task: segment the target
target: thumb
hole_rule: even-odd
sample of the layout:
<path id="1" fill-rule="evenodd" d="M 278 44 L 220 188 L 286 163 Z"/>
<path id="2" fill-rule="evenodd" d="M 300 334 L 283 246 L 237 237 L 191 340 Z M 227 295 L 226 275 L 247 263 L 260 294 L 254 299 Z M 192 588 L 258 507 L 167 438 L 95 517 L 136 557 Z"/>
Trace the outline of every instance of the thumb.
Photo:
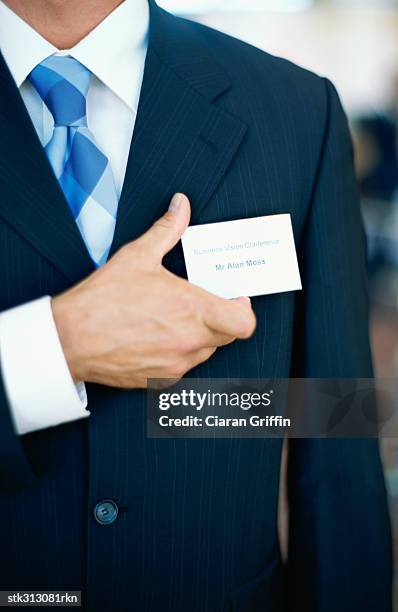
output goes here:
<path id="1" fill-rule="evenodd" d="M 152 226 L 139 240 L 141 247 L 147 248 L 149 253 L 156 258 L 162 259 L 166 253 L 170 251 L 178 242 L 189 223 L 191 214 L 190 203 L 186 195 L 180 193 L 176 193 L 171 200 L 168 210 L 162 217 L 155 222 Z"/>

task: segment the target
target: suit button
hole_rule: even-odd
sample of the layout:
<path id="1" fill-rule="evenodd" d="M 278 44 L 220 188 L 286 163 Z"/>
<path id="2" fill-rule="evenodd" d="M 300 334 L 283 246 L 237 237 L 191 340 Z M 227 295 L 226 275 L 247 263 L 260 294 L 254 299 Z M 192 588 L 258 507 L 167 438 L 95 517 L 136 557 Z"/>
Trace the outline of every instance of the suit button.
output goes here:
<path id="1" fill-rule="evenodd" d="M 94 509 L 94 516 L 96 521 L 101 525 L 108 525 L 113 523 L 117 519 L 119 509 L 117 504 L 112 500 L 104 500 L 97 503 Z"/>

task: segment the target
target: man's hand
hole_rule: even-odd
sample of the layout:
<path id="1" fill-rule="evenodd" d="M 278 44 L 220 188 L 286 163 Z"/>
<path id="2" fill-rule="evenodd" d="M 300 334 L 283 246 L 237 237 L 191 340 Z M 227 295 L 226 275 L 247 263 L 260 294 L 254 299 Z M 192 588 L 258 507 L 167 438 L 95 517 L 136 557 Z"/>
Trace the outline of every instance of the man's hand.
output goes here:
<path id="1" fill-rule="evenodd" d="M 251 336 L 255 328 L 255 318 L 249 299 L 225 300 L 211 294 L 170 273 L 162 265 L 163 256 L 176 245 L 190 221 L 190 207 L 188 199 L 183 194 L 176 194 L 171 201 L 169 211 L 142 236 L 124 247 L 106 264 L 72 289 L 53 299 L 52 304 L 54 317 L 63 349 L 74 380 L 100 383 L 105 385 L 129 388 L 146 387 L 148 378 L 163 378 L 178 379 L 195 366 L 205 361 L 221 346 Z"/>

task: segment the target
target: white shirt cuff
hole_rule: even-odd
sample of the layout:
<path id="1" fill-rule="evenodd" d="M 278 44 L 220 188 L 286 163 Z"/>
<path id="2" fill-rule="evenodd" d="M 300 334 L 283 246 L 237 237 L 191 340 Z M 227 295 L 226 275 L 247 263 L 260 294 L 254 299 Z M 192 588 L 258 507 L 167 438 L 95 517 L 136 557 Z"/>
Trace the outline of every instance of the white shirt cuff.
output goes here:
<path id="1" fill-rule="evenodd" d="M 76 420 L 91 415 L 87 408 L 87 397 L 84 383 L 74 384 L 63 351 L 53 317 L 50 296 L 42 298 L 0 313 L 0 364 L 6 393 L 17 433 L 23 434 Z"/>

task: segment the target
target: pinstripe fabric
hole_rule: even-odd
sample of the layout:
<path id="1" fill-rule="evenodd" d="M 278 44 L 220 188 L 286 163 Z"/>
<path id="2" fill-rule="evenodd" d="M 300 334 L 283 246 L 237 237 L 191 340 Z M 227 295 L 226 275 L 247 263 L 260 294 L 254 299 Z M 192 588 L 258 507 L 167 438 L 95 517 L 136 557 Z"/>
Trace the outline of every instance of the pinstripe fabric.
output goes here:
<path id="1" fill-rule="evenodd" d="M 145 392 L 114 391 L 90 384 L 88 391 L 92 416 L 87 424 L 78 423 L 23 438 L 24 454 L 6 424 L 7 405 L 0 385 L 1 510 L 11 521 L 1 525 L 0 588 L 83 588 L 87 611 L 190 612 L 280 612 L 288 610 L 298 612 L 389 612 L 391 571 L 389 529 L 383 480 L 376 442 L 363 440 L 299 440 L 292 444 L 289 469 L 289 491 L 291 506 L 291 555 L 287 573 L 282 570 L 277 539 L 277 513 L 281 443 L 277 440 L 147 440 L 145 429 Z M 305 291 L 299 296 L 284 294 L 253 299 L 259 324 L 254 338 L 225 347 L 191 374 L 200 377 L 323 376 L 369 376 L 372 370 L 368 339 L 364 247 L 346 122 L 333 86 L 320 78 L 203 27 L 167 16 L 152 4 L 151 35 L 139 114 L 120 209 L 122 223 L 116 227 L 115 240 L 118 246 L 142 232 L 166 205 L 171 192 L 184 189 L 192 199 L 194 222 L 210 222 L 280 212 L 291 212 Z M 0 140 L 0 185 L 6 196 L 0 203 L 0 308 L 6 308 L 48 292 L 59 293 L 87 273 L 87 262 L 68 220 L 49 211 L 49 220 L 66 228 L 64 260 L 49 230 L 42 189 L 59 198 L 43 161 L 34 160 L 16 189 L 13 115 L 4 101 L 13 100 L 13 114 L 19 107 L 0 68 L 0 127 L 9 138 Z M 120 510 L 117 522 L 107 527 L 97 525 L 91 510 L 104 497 L 116 500 Z M 170 271 L 185 276 L 181 249 L 177 246 L 165 260 Z M 25 192 L 29 178 L 31 196 L 42 212 L 40 227 L 33 227 Z M 38 151 L 20 108 L 19 120 L 30 151 Z M 29 486 L 32 470 L 36 473 L 36 486 Z M 16 491 L 5 491 L 15 482 Z"/>

